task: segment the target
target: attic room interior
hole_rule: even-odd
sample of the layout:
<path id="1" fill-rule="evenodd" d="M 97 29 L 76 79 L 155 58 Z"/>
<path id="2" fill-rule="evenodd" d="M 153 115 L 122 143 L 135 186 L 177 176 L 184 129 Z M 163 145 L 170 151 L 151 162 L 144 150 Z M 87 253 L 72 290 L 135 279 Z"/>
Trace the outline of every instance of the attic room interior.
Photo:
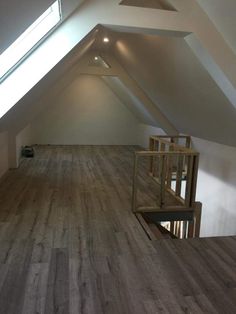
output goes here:
<path id="1" fill-rule="evenodd" d="M 236 4 L 234 0 L 22 0 L 2 0 L 0 4 L 0 314 L 45 314 L 154 313 L 236 313 L 236 136 Z"/>

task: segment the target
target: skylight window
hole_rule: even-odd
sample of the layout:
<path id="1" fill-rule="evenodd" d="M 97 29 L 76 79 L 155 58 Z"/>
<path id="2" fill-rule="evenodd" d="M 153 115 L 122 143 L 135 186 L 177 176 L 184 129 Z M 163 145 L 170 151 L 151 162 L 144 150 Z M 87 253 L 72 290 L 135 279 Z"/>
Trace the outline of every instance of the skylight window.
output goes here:
<path id="1" fill-rule="evenodd" d="M 14 68 L 31 50 L 49 31 L 53 29 L 53 27 L 57 25 L 61 18 L 60 0 L 58 0 L 52 4 L 32 25 L 26 29 L 24 33 L 18 37 L 16 41 L 11 44 L 0 56 L 0 81 L 4 79 Z"/>

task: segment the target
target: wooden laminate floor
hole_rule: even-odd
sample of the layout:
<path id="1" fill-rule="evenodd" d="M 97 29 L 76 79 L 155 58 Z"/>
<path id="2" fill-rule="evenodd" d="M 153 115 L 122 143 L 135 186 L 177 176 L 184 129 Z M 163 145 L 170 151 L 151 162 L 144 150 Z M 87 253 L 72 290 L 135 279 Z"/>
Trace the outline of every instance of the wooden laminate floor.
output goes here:
<path id="1" fill-rule="evenodd" d="M 131 178 L 134 147 L 83 146 L 71 147 L 49 147 L 36 147 L 36 158 L 24 160 L 19 169 L 10 171 L 5 175 L 0 184 L 0 314 L 77 314 L 81 313 L 94 314 L 117 314 L 198 313 L 236 313 L 236 237 L 183 240 L 172 240 L 150 241 L 131 212 Z M 145 184 L 141 182 L 142 193 L 145 193 Z"/>

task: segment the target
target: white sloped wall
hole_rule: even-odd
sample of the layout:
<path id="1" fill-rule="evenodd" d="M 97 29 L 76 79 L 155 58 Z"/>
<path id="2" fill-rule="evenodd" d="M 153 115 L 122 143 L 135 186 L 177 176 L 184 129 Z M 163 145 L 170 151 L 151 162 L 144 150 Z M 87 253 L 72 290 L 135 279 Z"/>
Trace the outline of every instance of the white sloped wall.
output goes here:
<path id="1" fill-rule="evenodd" d="M 193 138 L 193 145 L 196 150 L 200 152 L 200 157 L 197 192 L 197 199 L 203 203 L 202 219 L 201 232 L 201 236 L 217 236 L 236 235 L 236 162 L 235 164 L 236 156 L 236 148 L 204 140 L 197 138 Z"/>

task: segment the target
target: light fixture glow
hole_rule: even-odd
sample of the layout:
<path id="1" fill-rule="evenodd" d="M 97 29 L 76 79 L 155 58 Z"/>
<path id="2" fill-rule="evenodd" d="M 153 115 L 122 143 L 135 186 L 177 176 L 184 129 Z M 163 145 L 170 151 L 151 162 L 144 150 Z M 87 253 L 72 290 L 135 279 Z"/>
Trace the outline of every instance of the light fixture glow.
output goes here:
<path id="1" fill-rule="evenodd" d="M 95 55 L 94 60 L 97 61 L 98 59 L 97 55 L 96 57 Z"/>
<path id="2" fill-rule="evenodd" d="M 109 42 L 109 38 L 108 37 L 104 37 L 103 40 L 103 42 L 108 43 Z"/>

